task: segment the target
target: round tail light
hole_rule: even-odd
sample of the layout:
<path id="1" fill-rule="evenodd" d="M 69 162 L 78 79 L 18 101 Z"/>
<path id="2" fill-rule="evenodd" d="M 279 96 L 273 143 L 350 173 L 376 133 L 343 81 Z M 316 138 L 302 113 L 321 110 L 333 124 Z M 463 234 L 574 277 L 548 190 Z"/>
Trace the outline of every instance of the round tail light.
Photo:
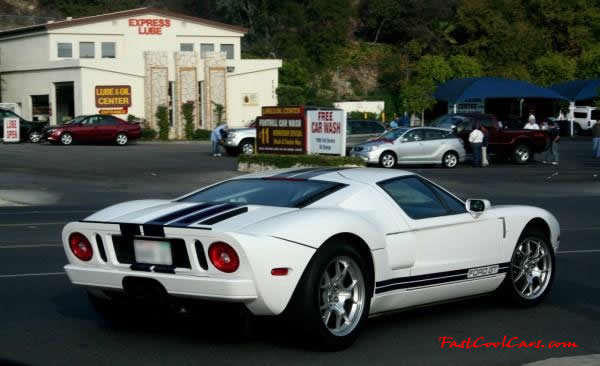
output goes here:
<path id="1" fill-rule="evenodd" d="M 77 258 L 83 261 L 90 261 L 93 255 L 93 250 L 91 245 L 89 241 L 83 234 L 77 233 L 72 233 L 69 238 L 69 245 L 72 252 Z"/>
<path id="2" fill-rule="evenodd" d="M 208 252 L 211 263 L 219 270 L 226 273 L 230 273 L 234 272 L 238 269 L 239 265 L 239 259 L 238 255 L 234 249 L 229 245 L 223 242 L 216 242 L 210 245 Z"/>

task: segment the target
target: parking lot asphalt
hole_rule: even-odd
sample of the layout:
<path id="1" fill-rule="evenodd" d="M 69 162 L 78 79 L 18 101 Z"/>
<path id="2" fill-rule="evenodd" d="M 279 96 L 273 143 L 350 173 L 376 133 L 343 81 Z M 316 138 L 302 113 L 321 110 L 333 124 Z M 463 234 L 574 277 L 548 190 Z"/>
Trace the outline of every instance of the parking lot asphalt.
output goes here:
<path id="1" fill-rule="evenodd" d="M 600 289 L 596 270 L 600 261 L 600 162 L 591 158 L 591 141 L 579 138 L 575 141 L 565 139 L 561 144 L 561 164 L 556 167 L 535 162 L 522 166 L 494 162 L 490 168 L 475 169 L 465 164 L 451 171 L 434 167 L 404 167 L 439 183 L 464 198 L 488 198 L 495 204 L 525 204 L 539 206 L 552 212 L 562 225 L 561 247 L 557 257 L 558 275 L 548 298 L 539 306 L 526 309 L 509 308 L 495 297 L 485 297 L 413 310 L 371 319 L 356 344 L 346 351 L 335 353 L 318 353 L 295 346 L 285 327 L 275 319 L 261 319 L 253 338 L 239 342 L 220 321 L 228 314 L 217 313 L 195 318 L 123 322 L 116 327 L 100 319 L 88 304 L 84 289 L 72 287 L 62 270 L 66 261 L 60 241 L 62 226 L 69 221 L 78 220 L 105 206 L 125 200 L 145 198 L 173 198 L 207 184 L 238 175 L 235 157 L 209 157 L 209 146 L 202 144 L 135 144 L 123 147 L 104 145 L 62 147 L 45 144 L 0 145 L 0 206 L 0 253 L 0 364 L 15 361 L 28 365 L 196 365 L 200 364 L 229 365 L 303 364 L 322 365 L 517 365 L 552 358 L 600 353 Z M 504 336 L 532 342 L 576 342 L 577 348 L 504 348 L 450 349 L 441 347 L 439 337 L 452 337 L 456 340 L 483 337 L 490 342 L 502 341 Z"/>

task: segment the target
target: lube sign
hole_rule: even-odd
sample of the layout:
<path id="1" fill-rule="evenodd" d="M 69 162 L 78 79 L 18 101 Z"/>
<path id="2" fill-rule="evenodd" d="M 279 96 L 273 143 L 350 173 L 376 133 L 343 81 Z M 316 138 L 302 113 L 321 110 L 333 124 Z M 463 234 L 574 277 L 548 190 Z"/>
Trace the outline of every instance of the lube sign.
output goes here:
<path id="1" fill-rule="evenodd" d="M 345 155 L 346 143 L 346 113 L 341 110 L 311 110 L 307 112 L 308 146 L 308 153 L 328 154 Z"/>
<path id="2" fill-rule="evenodd" d="M 162 35 L 162 28 L 169 28 L 171 24 L 171 19 L 162 19 L 140 18 L 128 19 L 128 23 L 130 27 L 137 27 L 138 34 L 145 35 Z"/>

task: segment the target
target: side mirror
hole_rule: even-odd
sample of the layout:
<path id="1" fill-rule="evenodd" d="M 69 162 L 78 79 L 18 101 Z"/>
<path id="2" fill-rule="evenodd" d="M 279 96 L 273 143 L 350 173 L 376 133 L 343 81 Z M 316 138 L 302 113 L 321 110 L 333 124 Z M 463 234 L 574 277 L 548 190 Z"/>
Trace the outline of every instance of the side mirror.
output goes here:
<path id="1" fill-rule="evenodd" d="M 404 143 L 409 141 L 408 138 L 404 137 L 403 136 L 400 140 L 400 142 Z"/>
<path id="2" fill-rule="evenodd" d="M 491 204 L 489 200 L 481 199 L 467 199 L 466 203 L 465 204 L 466 209 L 468 212 L 478 214 L 483 212 L 491 207 Z"/>

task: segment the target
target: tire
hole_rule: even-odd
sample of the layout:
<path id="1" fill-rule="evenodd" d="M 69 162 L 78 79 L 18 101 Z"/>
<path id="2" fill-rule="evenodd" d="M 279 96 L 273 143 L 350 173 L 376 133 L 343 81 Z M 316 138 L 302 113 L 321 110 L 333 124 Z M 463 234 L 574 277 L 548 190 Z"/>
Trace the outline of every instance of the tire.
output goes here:
<path id="1" fill-rule="evenodd" d="M 73 138 L 71 134 L 67 132 L 64 132 L 60 137 L 60 143 L 63 145 L 71 145 L 73 142 Z"/>
<path id="2" fill-rule="evenodd" d="M 583 133 L 581 126 L 577 123 L 574 123 L 574 131 L 573 129 L 574 136 L 581 136 Z"/>
<path id="3" fill-rule="evenodd" d="M 501 291 L 511 304 L 523 307 L 534 306 L 543 300 L 549 294 L 554 279 L 556 270 L 555 263 L 555 257 L 553 249 L 545 235 L 537 229 L 526 229 L 520 237 L 514 250 L 505 280 L 501 286 Z"/>
<path id="4" fill-rule="evenodd" d="M 525 164 L 532 158 L 531 151 L 531 150 L 528 145 L 524 144 L 518 144 L 513 150 L 513 159 L 516 164 Z"/>
<path id="5" fill-rule="evenodd" d="M 240 154 L 249 155 L 254 154 L 254 143 L 255 142 L 250 139 L 245 139 L 247 140 L 242 140 L 239 146 L 239 152 Z"/>
<path id="6" fill-rule="evenodd" d="M 117 145 L 122 146 L 126 145 L 128 142 L 128 138 L 126 134 L 121 132 L 117 134 L 115 138 L 115 141 Z"/>
<path id="7" fill-rule="evenodd" d="M 381 167 L 391 169 L 389 168 L 393 168 L 396 166 L 397 160 L 396 156 L 392 152 L 386 151 L 380 156 L 379 163 Z"/>
<path id="8" fill-rule="evenodd" d="M 28 137 L 30 142 L 35 143 L 39 143 L 41 140 L 42 136 L 41 132 L 37 131 L 34 131 L 30 132 Z"/>
<path id="9" fill-rule="evenodd" d="M 292 326 L 299 329 L 307 345 L 323 350 L 334 351 L 349 347 L 356 339 L 368 316 L 372 291 L 372 274 L 367 271 L 368 266 L 365 259 L 361 257 L 359 251 L 346 243 L 336 240 L 324 244 L 312 258 L 301 278 L 288 307 L 288 313 L 292 322 Z"/>
<path id="10" fill-rule="evenodd" d="M 459 159 L 458 154 L 452 151 L 450 151 L 445 153 L 442 159 L 442 166 L 445 168 L 450 168 L 448 169 L 454 168 L 458 165 Z"/>

